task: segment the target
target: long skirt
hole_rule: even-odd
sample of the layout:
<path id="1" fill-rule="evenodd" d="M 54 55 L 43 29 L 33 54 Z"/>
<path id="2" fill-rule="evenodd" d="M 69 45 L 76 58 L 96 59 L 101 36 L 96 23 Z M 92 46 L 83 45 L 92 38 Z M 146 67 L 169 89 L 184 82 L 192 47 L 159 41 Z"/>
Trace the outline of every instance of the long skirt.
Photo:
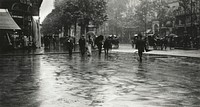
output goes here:
<path id="1" fill-rule="evenodd" d="M 90 44 L 89 43 L 87 47 L 88 49 L 88 55 L 91 56 L 92 54 L 92 45 Z"/>

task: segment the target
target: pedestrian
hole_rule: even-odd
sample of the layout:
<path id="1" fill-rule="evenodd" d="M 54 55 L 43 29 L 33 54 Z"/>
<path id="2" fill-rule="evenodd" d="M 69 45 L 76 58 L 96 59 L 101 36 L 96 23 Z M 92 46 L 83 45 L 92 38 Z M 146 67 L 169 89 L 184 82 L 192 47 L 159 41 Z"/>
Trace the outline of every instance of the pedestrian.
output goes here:
<path id="1" fill-rule="evenodd" d="M 168 42 L 170 50 L 172 49 L 172 47 L 173 37 L 171 36 L 169 36 L 169 44 Z"/>
<path id="2" fill-rule="evenodd" d="M 164 42 L 163 40 L 164 43 L 164 47 L 166 51 L 167 49 L 168 40 L 167 37 L 164 37 Z"/>
<path id="3" fill-rule="evenodd" d="M 79 40 L 79 48 L 82 56 L 84 56 L 86 48 L 86 41 L 84 36 L 83 34 Z"/>
<path id="4" fill-rule="evenodd" d="M 52 38 L 53 48 L 56 49 L 56 44 L 57 46 L 56 41 L 57 43 L 56 39 L 55 34 Z"/>
<path id="5" fill-rule="evenodd" d="M 27 36 L 23 36 L 23 40 L 24 44 L 23 42 L 24 46 L 23 46 L 25 50 L 28 49 L 28 44 L 29 40 L 28 40 Z"/>
<path id="6" fill-rule="evenodd" d="M 133 38 L 131 38 L 131 45 L 133 49 L 134 47 L 135 42 Z"/>
<path id="7" fill-rule="evenodd" d="M 92 50 L 93 40 L 91 36 L 89 35 L 88 34 L 87 45 L 87 52 L 88 56 L 91 56 L 92 54 Z"/>
<path id="8" fill-rule="evenodd" d="M 138 51 L 138 53 L 139 57 L 141 63 L 142 61 L 142 56 L 145 49 L 145 42 L 142 38 L 142 34 L 140 32 L 138 35 L 138 39 L 137 39 L 136 44 Z"/>
<path id="9" fill-rule="evenodd" d="M 74 35 L 73 40 L 74 47 L 73 45 L 74 51 L 76 51 L 76 39 Z"/>
<path id="10" fill-rule="evenodd" d="M 44 41 L 45 49 L 50 49 L 50 39 L 48 35 L 47 35 L 45 36 L 44 37 Z"/>
<path id="11" fill-rule="evenodd" d="M 108 56 L 109 49 L 113 48 L 112 47 L 111 41 L 111 37 L 110 37 L 106 38 L 106 40 L 104 42 L 104 43 L 103 47 L 105 52 L 105 56 Z"/>
<path id="12" fill-rule="evenodd" d="M 70 36 L 68 36 L 65 41 L 66 43 L 65 42 L 69 55 L 71 56 L 72 55 L 73 45 L 73 38 Z"/>
<path id="13" fill-rule="evenodd" d="M 66 44 L 67 48 L 68 51 L 70 56 L 72 55 L 73 47 L 73 38 L 70 36 L 68 36 L 66 40 Z"/>
<path id="14" fill-rule="evenodd" d="M 103 35 L 98 36 L 95 40 L 95 44 L 97 45 L 98 51 L 99 56 L 101 56 L 102 49 L 103 43 L 103 37 L 104 39 Z"/>

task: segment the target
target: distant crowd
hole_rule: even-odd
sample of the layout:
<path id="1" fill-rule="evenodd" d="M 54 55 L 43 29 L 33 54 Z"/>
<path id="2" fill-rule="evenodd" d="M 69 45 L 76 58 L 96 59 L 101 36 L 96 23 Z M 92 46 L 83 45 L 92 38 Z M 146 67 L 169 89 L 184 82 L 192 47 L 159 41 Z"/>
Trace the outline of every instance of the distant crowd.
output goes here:
<path id="1" fill-rule="evenodd" d="M 176 48 L 186 49 L 188 48 L 192 49 L 196 48 L 194 49 L 199 49 L 200 45 L 199 40 L 200 42 L 200 38 L 192 37 L 190 37 L 190 36 L 186 34 L 186 35 L 179 36 L 175 34 L 172 33 L 161 37 L 159 37 L 159 35 L 154 34 L 145 36 L 144 39 L 147 43 L 146 42 L 147 47 L 152 46 L 154 50 L 158 50 L 158 49 L 162 50 L 166 50 L 169 46 L 169 49 Z M 132 46 L 134 48 L 136 48 L 135 45 L 138 37 L 137 34 L 135 35 L 131 38 Z"/>
<path id="2" fill-rule="evenodd" d="M 98 54 L 100 57 L 103 49 L 105 53 L 105 56 L 107 56 L 110 49 L 115 48 L 119 48 L 119 41 L 118 37 L 114 35 L 109 35 L 111 36 L 106 37 L 102 35 L 96 36 L 93 34 L 85 34 L 87 35 L 82 35 L 77 41 L 76 38 L 72 36 L 66 36 L 62 38 L 60 38 L 52 36 L 45 36 L 42 38 L 42 42 L 44 45 L 45 49 L 55 48 L 59 46 L 57 45 L 63 46 L 68 52 L 70 56 L 72 55 L 73 51 L 79 50 L 81 55 L 83 56 L 88 55 L 86 56 L 91 56 L 94 49 L 98 51 Z"/>

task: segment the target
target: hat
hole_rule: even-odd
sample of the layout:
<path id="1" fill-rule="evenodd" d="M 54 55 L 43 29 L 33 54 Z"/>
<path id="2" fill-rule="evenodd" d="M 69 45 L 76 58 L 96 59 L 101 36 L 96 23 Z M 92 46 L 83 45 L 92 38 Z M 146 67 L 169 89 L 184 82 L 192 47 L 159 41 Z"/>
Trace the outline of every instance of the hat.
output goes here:
<path id="1" fill-rule="evenodd" d="M 142 34 L 140 33 L 138 33 L 138 37 L 142 37 Z"/>

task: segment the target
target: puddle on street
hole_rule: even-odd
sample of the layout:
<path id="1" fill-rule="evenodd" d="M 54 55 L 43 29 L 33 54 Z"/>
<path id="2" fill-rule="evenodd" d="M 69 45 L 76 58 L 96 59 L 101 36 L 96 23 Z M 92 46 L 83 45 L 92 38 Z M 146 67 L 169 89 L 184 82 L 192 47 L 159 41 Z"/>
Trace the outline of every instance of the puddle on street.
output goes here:
<path id="1" fill-rule="evenodd" d="M 143 62 L 138 62 L 138 58 L 136 54 L 122 53 L 112 53 L 109 57 L 105 58 L 104 55 L 100 58 L 95 55 L 91 57 L 81 57 L 78 53 L 70 57 L 64 54 L 33 56 L 23 56 L 1 57 L 0 62 L 0 106 L 5 107 L 24 107 L 102 107 L 170 107 L 184 106 L 193 107 L 200 105 L 200 70 L 199 59 L 195 59 L 183 57 L 178 57 L 146 55 L 143 59 Z"/>

